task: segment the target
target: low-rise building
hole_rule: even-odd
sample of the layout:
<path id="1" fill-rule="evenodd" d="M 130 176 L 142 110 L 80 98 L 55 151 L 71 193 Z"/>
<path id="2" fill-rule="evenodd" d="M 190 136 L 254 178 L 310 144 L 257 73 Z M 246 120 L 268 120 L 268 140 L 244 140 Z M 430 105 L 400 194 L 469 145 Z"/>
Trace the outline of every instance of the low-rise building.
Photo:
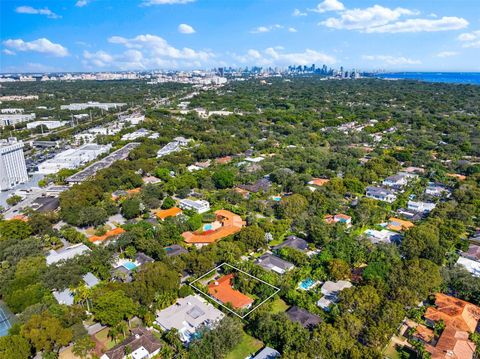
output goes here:
<path id="1" fill-rule="evenodd" d="M 480 277 L 480 262 L 467 257 L 460 256 L 457 261 L 456 264 L 463 267 L 464 268 L 474 276 L 476 277 Z"/>
<path id="2" fill-rule="evenodd" d="M 256 264 L 260 266 L 266 270 L 275 272 L 279 274 L 283 274 L 288 271 L 296 267 L 291 263 L 280 258 L 270 253 L 265 253 L 255 261 L 255 265 Z"/>
<path id="3" fill-rule="evenodd" d="M 313 314 L 302 308 L 296 306 L 292 306 L 285 312 L 291 321 L 296 322 L 300 324 L 305 328 L 310 329 L 322 322 L 322 319 L 317 315 Z"/>
<path id="4" fill-rule="evenodd" d="M 392 191 L 391 190 L 380 187 L 369 186 L 366 190 L 366 197 L 390 203 L 393 203 L 396 199 L 397 198 L 396 194 Z"/>
<path id="5" fill-rule="evenodd" d="M 324 310 L 329 310 L 330 305 L 338 302 L 338 296 L 340 292 L 347 288 L 351 288 L 353 286 L 349 281 L 341 280 L 336 282 L 328 281 L 323 284 L 321 288 L 321 292 L 324 296 L 317 301 L 317 305 Z"/>
<path id="6" fill-rule="evenodd" d="M 436 206 L 436 203 L 417 201 L 413 201 L 409 200 L 407 204 L 407 209 L 419 213 L 428 213 L 432 211 Z"/>
<path id="7" fill-rule="evenodd" d="M 368 240 L 370 240 L 373 244 L 382 243 L 393 243 L 398 242 L 401 240 L 402 236 L 396 232 L 384 229 L 381 230 L 369 229 L 365 231 L 365 234 Z"/>
<path id="8" fill-rule="evenodd" d="M 400 172 L 392 176 L 387 177 L 383 182 L 382 184 L 385 186 L 395 188 L 401 188 L 405 186 L 412 180 L 418 177 L 418 176 L 412 173 Z"/>
<path id="9" fill-rule="evenodd" d="M 117 109 L 127 105 L 126 103 L 101 103 L 93 101 L 90 101 L 86 103 L 74 103 L 67 105 L 61 105 L 60 108 L 61 110 L 80 111 L 85 110 L 91 108 L 96 108 L 108 111 L 111 109 Z"/>
<path id="10" fill-rule="evenodd" d="M 235 309 L 245 309 L 250 308 L 254 301 L 255 300 L 233 288 L 233 280 L 234 276 L 231 272 L 231 274 L 225 275 L 212 281 L 208 286 L 208 293 L 216 300 L 220 303 L 225 305 L 229 304 Z"/>
<path id="11" fill-rule="evenodd" d="M 208 212 L 210 209 L 210 205 L 208 201 L 204 200 L 199 200 L 182 199 L 179 203 L 179 207 L 185 210 L 193 210 L 200 214 L 203 213 Z"/>
<path id="12" fill-rule="evenodd" d="M 125 359 L 129 358 L 136 359 L 149 359 L 158 355 L 162 346 L 161 341 L 151 332 L 144 328 L 136 328 L 131 330 L 131 333 L 129 337 L 103 354 L 100 359 Z"/>
<path id="13" fill-rule="evenodd" d="M 174 217 L 176 217 L 182 214 L 183 212 L 180 208 L 176 207 L 173 207 L 169 209 L 161 210 L 157 211 L 155 214 L 157 218 L 163 221 L 164 220 L 167 218 Z"/>
<path id="14" fill-rule="evenodd" d="M 285 241 L 278 245 L 273 247 L 272 249 L 277 251 L 287 247 L 290 248 L 298 250 L 303 252 L 307 252 L 308 250 L 308 243 L 303 239 L 293 235 L 292 235 L 288 237 Z"/>
<path id="15" fill-rule="evenodd" d="M 0 127 L 11 126 L 15 126 L 16 124 L 31 121 L 35 119 L 36 117 L 35 113 L 27 114 L 22 114 L 0 114 Z"/>
<path id="16" fill-rule="evenodd" d="M 27 123 L 27 129 L 34 129 L 39 126 L 44 126 L 49 130 L 61 127 L 66 125 L 66 122 L 58 121 L 40 120 L 42 121 L 35 121 Z"/>
<path id="17" fill-rule="evenodd" d="M 276 350 L 270 347 L 265 347 L 252 358 L 250 359 L 273 359 L 280 358 L 280 353 Z"/>
<path id="18" fill-rule="evenodd" d="M 212 329 L 225 315 L 198 295 L 191 295 L 184 298 L 179 298 L 175 304 L 167 308 L 157 312 L 155 323 L 160 326 L 163 330 L 167 331 L 172 329 L 176 329 L 182 342 L 188 343 L 194 337 L 197 330 L 204 326 Z"/>
<path id="19" fill-rule="evenodd" d="M 57 251 L 53 250 L 50 251 L 49 255 L 47 255 L 46 260 L 47 265 L 55 264 L 60 261 L 67 260 L 71 259 L 79 255 L 82 255 L 91 251 L 85 244 L 80 243 L 69 246 Z"/>
<path id="20" fill-rule="evenodd" d="M 440 197 L 444 195 L 448 195 L 450 191 L 447 187 L 441 184 L 429 183 L 425 190 L 425 194 L 436 197 Z"/>
<path id="21" fill-rule="evenodd" d="M 400 219 L 395 217 L 391 217 L 390 219 L 389 217 L 387 228 L 391 230 L 396 231 L 398 232 L 407 230 L 414 227 L 414 225 L 412 222 Z"/>

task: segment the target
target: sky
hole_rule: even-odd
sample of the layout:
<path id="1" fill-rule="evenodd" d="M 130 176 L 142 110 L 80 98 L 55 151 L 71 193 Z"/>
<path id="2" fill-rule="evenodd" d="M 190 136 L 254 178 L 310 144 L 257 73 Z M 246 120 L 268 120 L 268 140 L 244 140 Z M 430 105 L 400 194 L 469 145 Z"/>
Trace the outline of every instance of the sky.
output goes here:
<path id="1" fill-rule="evenodd" d="M 44 0 L 0 0 L 0 72 L 111 71 L 165 69 L 209 69 L 222 66 L 242 67 L 255 65 L 265 67 L 313 64 L 345 69 L 403 71 L 480 71 L 480 0 L 301 0 Z"/>

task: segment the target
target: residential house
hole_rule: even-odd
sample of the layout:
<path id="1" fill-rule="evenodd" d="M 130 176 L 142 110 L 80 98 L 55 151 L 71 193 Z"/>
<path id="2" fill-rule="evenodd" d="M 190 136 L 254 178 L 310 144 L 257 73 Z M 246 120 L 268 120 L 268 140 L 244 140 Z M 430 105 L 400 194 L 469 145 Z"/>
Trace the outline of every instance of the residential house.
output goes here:
<path id="1" fill-rule="evenodd" d="M 393 217 L 391 217 L 390 219 L 389 217 L 387 228 L 394 231 L 398 231 L 398 232 L 407 230 L 415 226 L 412 222 Z"/>
<path id="2" fill-rule="evenodd" d="M 366 197 L 390 203 L 393 203 L 396 199 L 397 198 L 396 194 L 392 191 L 391 190 L 380 187 L 369 186 L 366 190 Z"/>
<path id="3" fill-rule="evenodd" d="M 305 328 L 310 329 L 315 326 L 322 322 L 322 319 L 318 316 L 309 312 L 302 308 L 296 306 L 292 306 L 285 312 L 291 321 L 296 322 L 300 324 Z"/>
<path id="4" fill-rule="evenodd" d="M 261 191 L 263 192 L 267 192 L 270 188 L 272 184 L 271 181 L 266 178 L 262 178 L 252 184 L 243 185 L 239 185 L 238 188 L 245 190 L 249 192 L 257 193 Z"/>
<path id="5" fill-rule="evenodd" d="M 353 287 L 349 281 L 341 280 L 336 282 L 328 281 L 323 284 L 321 288 L 321 292 L 324 296 L 317 301 L 317 305 L 324 310 L 329 310 L 330 305 L 338 302 L 338 296 L 340 292 L 347 288 Z"/>
<path id="6" fill-rule="evenodd" d="M 95 275 L 94 275 L 90 272 L 87 272 L 82 278 L 87 288 L 92 288 L 101 282 L 100 281 Z"/>
<path id="7" fill-rule="evenodd" d="M 122 342 L 106 352 L 102 356 L 100 359 L 125 359 L 129 358 L 138 359 L 149 359 L 158 355 L 162 346 L 161 341 L 151 332 L 144 328 L 136 328 L 131 330 L 131 335 Z"/>
<path id="8" fill-rule="evenodd" d="M 180 199 L 179 207 L 185 210 L 193 210 L 197 212 L 198 213 L 204 213 L 210 210 L 210 205 L 208 201 L 204 200 L 198 200 L 182 199 L 181 201 Z"/>
<path id="9" fill-rule="evenodd" d="M 480 277 L 480 262 L 476 260 L 473 260 L 469 258 L 460 256 L 457 261 L 456 264 L 462 266 L 475 277 Z"/>
<path id="10" fill-rule="evenodd" d="M 221 239 L 239 232 L 246 224 L 241 217 L 229 211 L 223 210 L 219 210 L 215 212 L 216 216 L 216 221 L 212 224 L 212 228 L 202 232 L 185 232 L 181 234 L 187 244 L 194 244 L 198 246 L 201 246 L 213 243 Z"/>
<path id="11" fill-rule="evenodd" d="M 475 332 L 480 318 L 480 307 L 457 298 L 440 293 L 436 294 L 435 306 L 427 308 L 424 317 L 428 325 L 433 327 L 438 321 L 443 321 L 445 327 L 437 340 L 428 341 L 428 335 L 425 341 L 425 350 L 430 353 L 432 359 L 473 359 L 476 347 L 474 343 L 469 340 L 469 334 Z"/>
<path id="12" fill-rule="evenodd" d="M 337 214 L 335 215 L 325 215 L 325 217 L 324 217 L 327 224 L 338 223 L 344 224 L 347 228 L 351 227 L 351 222 L 352 218 L 350 216 L 343 214 Z"/>
<path id="13" fill-rule="evenodd" d="M 310 185 L 320 187 L 326 185 L 330 181 L 329 179 L 319 178 L 313 178 L 312 180 L 307 183 Z"/>
<path id="14" fill-rule="evenodd" d="M 286 240 L 280 244 L 271 248 L 276 251 L 277 251 L 283 248 L 287 247 L 291 248 L 304 252 L 308 251 L 308 243 L 303 239 L 293 235 L 292 235 L 286 238 Z"/>
<path id="15" fill-rule="evenodd" d="M 478 261 L 480 262 L 480 245 L 474 244 L 470 244 L 468 249 L 467 252 L 462 252 L 462 256 L 473 260 Z"/>
<path id="16" fill-rule="evenodd" d="M 59 304 L 70 306 L 74 304 L 74 293 L 68 288 L 67 288 L 62 291 L 53 291 L 52 294 Z"/>
<path id="17" fill-rule="evenodd" d="M 233 283 L 234 274 L 228 274 L 214 280 L 212 283 L 208 284 L 208 293 L 219 302 L 225 305 L 229 304 L 235 309 L 245 309 L 250 308 L 254 301 L 253 299 L 233 288 Z"/>
<path id="18" fill-rule="evenodd" d="M 400 172 L 396 174 L 388 177 L 381 183 L 385 186 L 399 189 L 405 186 L 412 180 L 418 177 L 418 176 L 412 173 Z"/>
<path id="19" fill-rule="evenodd" d="M 252 358 L 250 359 L 273 359 L 280 358 L 280 353 L 276 350 L 272 348 L 268 347 L 265 347 Z"/>
<path id="20" fill-rule="evenodd" d="M 294 268 L 293 264 L 282 259 L 270 253 L 265 253 L 255 261 L 255 265 L 256 264 L 260 266 L 266 270 L 275 272 L 279 274 L 283 274 L 288 271 Z"/>
<path id="21" fill-rule="evenodd" d="M 169 209 L 161 210 L 157 211 L 155 214 L 157 218 L 163 221 L 164 220 L 167 218 L 174 217 L 176 217 L 182 214 L 183 212 L 180 208 L 176 207 L 173 207 Z"/>
<path id="22" fill-rule="evenodd" d="M 95 243 L 101 243 L 119 236 L 120 235 L 126 231 L 123 228 L 119 227 L 116 228 L 108 231 L 103 235 L 99 236 L 91 236 L 89 239 L 90 242 Z"/>
<path id="23" fill-rule="evenodd" d="M 441 184 L 429 183 L 425 190 L 425 194 L 436 197 L 440 197 L 445 194 L 448 195 L 449 195 L 449 191 L 450 192 L 448 188 Z"/>
<path id="24" fill-rule="evenodd" d="M 177 244 L 175 244 L 164 248 L 168 257 L 171 257 L 187 253 L 189 252 L 184 248 L 181 246 Z"/>
<path id="25" fill-rule="evenodd" d="M 75 244 L 61 249 L 57 251 L 51 249 L 48 255 L 47 254 L 46 261 L 47 265 L 55 264 L 60 261 L 67 260 L 71 259 L 79 255 L 82 255 L 86 253 L 92 251 L 85 244 L 79 243 L 80 244 Z"/>
<path id="26" fill-rule="evenodd" d="M 154 262 L 154 259 L 139 251 L 136 255 L 134 260 L 119 258 L 115 264 L 114 263 L 114 268 L 111 272 L 112 279 L 128 283 L 133 280 L 133 274 L 137 269 L 145 264 Z"/>
<path id="27" fill-rule="evenodd" d="M 198 295 L 191 295 L 184 298 L 179 298 L 175 304 L 167 308 L 157 312 L 155 323 L 161 327 L 165 331 L 173 329 L 177 330 L 182 341 L 188 343 L 194 336 L 197 330 L 204 326 L 211 328 L 224 317 L 223 313 Z"/>
<path id="28" fill-rule="evenodd" d="M 380 230 L 368 229 L 370 230 L 365 231 L 366 236 L 368 240 L 370 240 L 373 244 L 382 243 L 393 243 L 398 242 L 401 240 L 402 236 L 396 232 L 384 229 Z"/>
<path id="29" fill-rule="evenodd" d="M 419 213 L 428 213 L 432 211 L 436 206 L 436 203 L 417 201 L 408 201 L 407 205 L 407 209 Z"/>

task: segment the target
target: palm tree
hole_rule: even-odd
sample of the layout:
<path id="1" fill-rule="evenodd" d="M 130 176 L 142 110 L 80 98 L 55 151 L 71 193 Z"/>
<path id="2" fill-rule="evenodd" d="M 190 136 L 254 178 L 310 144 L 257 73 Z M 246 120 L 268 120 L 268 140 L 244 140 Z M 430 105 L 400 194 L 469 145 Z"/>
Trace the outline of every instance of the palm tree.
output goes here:
<path id="1" fill-rule="evenodd" d="M 81 304 L 86 303 L 87 307 L 87 311 L 90 312 L 89 299 L 92 290 L 85 285 L 81 285 L 74 290 L 74 301 Z"/>

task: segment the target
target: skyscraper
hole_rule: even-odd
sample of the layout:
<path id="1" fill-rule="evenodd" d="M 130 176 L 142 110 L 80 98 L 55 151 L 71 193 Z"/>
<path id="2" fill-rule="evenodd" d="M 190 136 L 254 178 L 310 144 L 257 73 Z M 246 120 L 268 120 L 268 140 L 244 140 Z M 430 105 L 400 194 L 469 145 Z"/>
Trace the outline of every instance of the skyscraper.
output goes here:
<path id="1" fill-rule="evenodd" d="M 23 142 L 19 141 L 12 137 L 7 140 L 0 140 L 0 191 L 11 189 L 17 185 L 28 181 L 28 177 L 23 149 Z"/>

